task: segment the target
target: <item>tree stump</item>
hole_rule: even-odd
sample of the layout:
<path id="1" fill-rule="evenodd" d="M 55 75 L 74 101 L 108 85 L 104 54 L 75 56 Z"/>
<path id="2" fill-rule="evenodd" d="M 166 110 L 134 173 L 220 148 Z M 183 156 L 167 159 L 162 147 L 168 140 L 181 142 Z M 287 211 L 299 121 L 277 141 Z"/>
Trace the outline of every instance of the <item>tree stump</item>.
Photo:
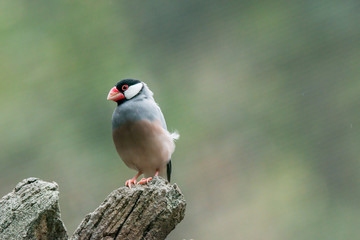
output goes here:
<path id="1" fill-rule="evenodd" d="M 52 183 L 46 182 L 36 178 L 29 178 L 18 183 L 13 191 L 3 197 L 0 201 L 0 239 L 11 239 L 15 240 L 20 239 L 58 239 L 60 240 L 67 239 L 67 235 L 65 227 L 60 218 L 58 185 L 54 182 Z"/>
<path id="2" fill-rule="evenodd" d="M 72 240 L 93 239 L 164 239 L 184 217 L 186 204 L 185 200 L 180 190 L 176 184 L 172 185 L 162 178 L 158 177 L 154 177 L 148 184 L 135 186 L 130 189 L 127 187 L 121 187 L 113 191 L 96 210 L 86 216 L 70 239 Z M 12 192 L 3 197 L 0 201 L 0 239 L 39 239 L 43 240 L 48 239 L 68 239 L 65 227 L 60 218 L 60 212 L 58 203 L 59 197 L 58 187 L 56 183 L 50 183 L 34 178 L 28 178 L 19 183 Z"/>

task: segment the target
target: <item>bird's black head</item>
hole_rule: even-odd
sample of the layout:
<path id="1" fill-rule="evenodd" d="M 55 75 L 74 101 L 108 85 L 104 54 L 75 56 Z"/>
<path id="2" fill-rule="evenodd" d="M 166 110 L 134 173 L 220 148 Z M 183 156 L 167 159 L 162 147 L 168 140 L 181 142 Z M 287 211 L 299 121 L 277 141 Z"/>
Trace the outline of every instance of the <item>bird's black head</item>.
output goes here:
<path id="1" fill-rule="evenodd" d="M 121 92 L 123 92 L 127 90 L 127 88 L 136 84 L 141 83 L 141 81 L 140 80 L 130 79 L 124 79 L 120 81 L 114 86 Z"/>
<path id="2" fill-rule="evenodd" d="M 109 100 L 111 100 L 117 102 L 118 104 L 119 105 L 126 101 L 131 99 L 139 94 L 143 88 L 144 85 L 141 81 L 133 79 L 126 79 L 119 81 L 110 91 L 107 98 Z"/>

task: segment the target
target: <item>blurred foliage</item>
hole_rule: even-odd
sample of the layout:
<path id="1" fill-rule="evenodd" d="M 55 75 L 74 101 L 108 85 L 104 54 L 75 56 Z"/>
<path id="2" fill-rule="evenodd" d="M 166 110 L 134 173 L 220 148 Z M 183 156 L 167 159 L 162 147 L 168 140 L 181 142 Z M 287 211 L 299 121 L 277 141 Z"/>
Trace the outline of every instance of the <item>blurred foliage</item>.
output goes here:
<path id="1" fill-rule="evenodd" d="M 164 113 L 170 129 L 178 129 L 181 134 L 173 160 L 173 179 L 182 189 L 188 202 L 185 220 L 170 234 L 170 239 L 352 239 L 359 237 L 360 211 L 358 205 L 360 198 L 359 128 L 360 54 L 359 1 L 228 1 L 224 2 L 216 1 L 25 1 L 0 1 L 0 147 L 0 195 L 6 194 L 22 179 L 32 176 L 60 183 L 62 217 L 69 231 L 73 231 L 85 215 L 99 205 L 106 195 L 136 173 L 127 168 L 117 155 L 111 139 L 111 115 L 116 104 L 106 101 L 107 92 L 119 79 L 136 78 L 148 83 Z"/>

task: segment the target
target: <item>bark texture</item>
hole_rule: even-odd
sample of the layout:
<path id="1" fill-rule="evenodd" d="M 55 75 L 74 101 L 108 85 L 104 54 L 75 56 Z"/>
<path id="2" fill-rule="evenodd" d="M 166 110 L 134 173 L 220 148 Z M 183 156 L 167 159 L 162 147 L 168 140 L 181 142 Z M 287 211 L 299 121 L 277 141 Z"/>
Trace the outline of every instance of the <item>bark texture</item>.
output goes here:
<path id="1" fill-rule="evenodd" d="M 81 223 L 71 238 L 72 240 L 93 239 L 129 239 L 133 240 L 140 239 L 154 239 L 159 240 L 164 239 L 184 217 L 186 204 L 185 200 L 180 190 L 176 184 L 172 185 L 162 178 L 158 177 L 154 177 L 154 179 L 145 185 L 138 185 L 131 188 L 123 187 L 113 191 L 95 211 L 87 215 Z M 58 202 L 59 198 L 58 186 L 55 182 L 51 183 L 35 178 L 29 178 L 20 182 L 11 193 L 4 196 L 0 201 L 0 239 L 21 239 L 62 240 L 68 239 L 65 227 L 60 218 L 60 211 Z"/>
<path id="2" fill-rule="evenodd" d="M 43 240 L 48 239 L 67 239 L 67 235 L 65 227 L 60 219 L 59 200 L 59 195 L 58 186 L 55 182 L 51 183 L 40 180 L 36 178 L 29 178 L 18 183 L 14 190 L 10 193 L 4 196 L 0 201 L 0 239 L 39 239 Z"/>
<path id="3" fill-rule="evenodd" d="M 130 189 L 126 186 L 113 191 L 95 211 L 87 215 L 75 232 L 71 239 L 73 240 L 84 239 L 129 239 L 133 240 L 140 239 L 153 239 L 160 240 L 165 238 L 184 217 L 186 204 L 185 200 L 180 190 L 176 184 L 170 185 L 165 179 L 158 177 L 154 177 L 154 179 L 145 185 L 138 185 Z"/>

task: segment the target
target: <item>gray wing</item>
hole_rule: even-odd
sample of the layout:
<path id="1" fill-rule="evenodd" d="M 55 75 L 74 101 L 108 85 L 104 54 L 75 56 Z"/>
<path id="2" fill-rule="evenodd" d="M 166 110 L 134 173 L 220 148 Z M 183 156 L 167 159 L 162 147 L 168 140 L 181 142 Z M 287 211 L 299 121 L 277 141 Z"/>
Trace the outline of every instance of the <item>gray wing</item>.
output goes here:
<path id="1" fill-rule="evenodd" d="M 162 112 L 160 108 L 155 101 L 150 99 L 151 100 L 145 101 L 144 106 L 147 106 L 148 109 L 151 109 L 151 113 L 147 113 L 150 115 L 148 117 L 152 119 L 160 120 L 162 127 L 167 130 L 166 122 Z M 167 162 L 166 170 L 167 180 L 170 182 L 171 179 L 172 167 L 171 159 L 170 158 L 168 164 Z"/>
<path id="2" fill-rule="evenodd" d="M 160 108 L 156 102 L 152 99 L 146 98 L 145 99 L 141 99 L 134 101 L 134 105 L 136 105 L 135 109 L 137 110 L 138 117 L 141 119 L 147 119 L 152 121 L 156 120 L 160 121 L 163 128 L 167 130 L 166 122 L 163 114 Z"/>

